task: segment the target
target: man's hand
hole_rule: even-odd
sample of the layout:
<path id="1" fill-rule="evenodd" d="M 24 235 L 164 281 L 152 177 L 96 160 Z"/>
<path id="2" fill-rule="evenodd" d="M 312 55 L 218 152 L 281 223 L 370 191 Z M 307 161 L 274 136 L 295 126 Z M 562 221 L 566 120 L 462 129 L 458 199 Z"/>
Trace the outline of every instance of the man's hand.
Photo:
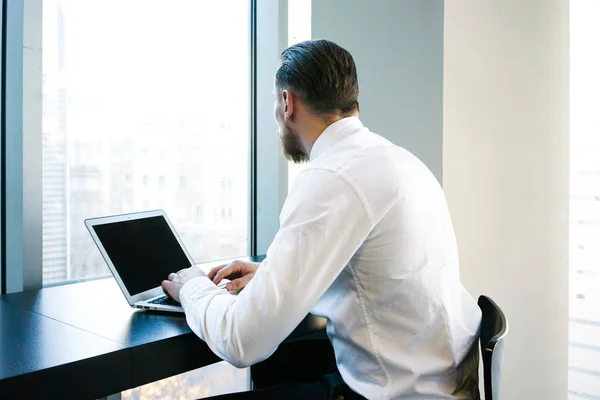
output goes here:
<path id="1" fill-rule="evenodd" d="M 174 299 L 175 301 L 180 302 L 179 294 L 181 289 L 185 283 L 194 278 L 199 277 L 206 277 L 206 275 L 199 266 L 194 266 L 181 270 L 176 273 L 172 273 L 168 275 L 168 280 L 164 280 L 161 285 L 164 293 Z"/>
<path id="2" fill-rule="evenodd" d="M 257 263 L 237 260 L 227 264 L 222 265 L 212 268 L 208 274 L 208 278 L 212 280 L 215 284 L 219 284 L 222 279 L 226 278 L 230 280 L 226 285 L 226 289 L 229 291 L 238 291 L 245 287 L 254 276 L 260 264 L 261 263 Z"/>

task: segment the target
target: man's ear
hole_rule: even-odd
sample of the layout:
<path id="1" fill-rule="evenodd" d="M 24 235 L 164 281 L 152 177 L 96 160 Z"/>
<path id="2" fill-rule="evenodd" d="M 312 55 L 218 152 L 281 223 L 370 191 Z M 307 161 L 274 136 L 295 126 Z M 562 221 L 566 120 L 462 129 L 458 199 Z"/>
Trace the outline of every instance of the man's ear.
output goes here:
<path id="1" fill-rule="evenodd" d="M 290 122 L 293 115 L 295 104 L 295 96 L 288 90 L 284 90 L 282 93 L 282 98 L 284 107 L 283 108 L 283 118 L 284 122 Z"/>

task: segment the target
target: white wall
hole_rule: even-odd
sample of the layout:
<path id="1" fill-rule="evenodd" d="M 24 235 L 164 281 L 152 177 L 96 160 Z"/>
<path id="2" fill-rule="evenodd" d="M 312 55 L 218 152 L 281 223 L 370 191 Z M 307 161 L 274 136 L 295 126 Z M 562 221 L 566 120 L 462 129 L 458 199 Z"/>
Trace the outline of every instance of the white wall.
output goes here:
<path id="1" fill-rule="evenodd" d="M 443 42 L 443 12 L 444 4 L 442 0 L 312 0 L 312 39 L 331 39 L 351 52 L 357 65 L 360 91 L 359 97 L 361 120 L 371 130 L 408 149 L 421 158 L 441 181 L 442 173 L 442 80 Z"/>
<path id="2" fill-rule="evenodd" d="M 507 314 L 511 327 L 506 349 L 502 399 L 512 400 L 551 399 L 567 399 L 568 289 L 568 256 L 569 40 L 569 0 L 524 0 L 482 1 L 450 0 L 445 3 L 444 52 L 444 184 L 460 246 L 462 280 L 473 295 L 484 293 L 495 299 Z"/>

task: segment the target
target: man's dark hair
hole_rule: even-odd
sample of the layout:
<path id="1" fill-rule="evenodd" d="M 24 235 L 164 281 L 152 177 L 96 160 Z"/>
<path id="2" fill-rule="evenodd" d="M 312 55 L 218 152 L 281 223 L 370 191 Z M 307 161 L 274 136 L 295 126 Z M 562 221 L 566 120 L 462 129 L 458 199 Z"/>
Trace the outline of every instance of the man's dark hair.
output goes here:
<path id="1" fill-rule="evenodd" d="M 348 51 L 334 43 L 326 40 L 313 40 L 296 44 L 283 51 L 280 61 L 280 66 L 276 73 L 276 85 L 279 90 L 290 90 L 309 106 L 312 112 L 322 117 L 333 115 L 339 112 L 346 114 L 359 109 L 358 98 L 359 91 L 356 67 L 352 56 Z"/>

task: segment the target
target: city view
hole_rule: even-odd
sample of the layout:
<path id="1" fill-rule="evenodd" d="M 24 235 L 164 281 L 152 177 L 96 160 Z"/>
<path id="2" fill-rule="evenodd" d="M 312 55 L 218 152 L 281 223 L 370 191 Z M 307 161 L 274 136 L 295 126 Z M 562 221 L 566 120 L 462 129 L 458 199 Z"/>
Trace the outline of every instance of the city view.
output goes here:
<path id="1" fill-rule="evenodd" d="M 43 65 L 43 259 L 45 284 L 104 275 L 109 272 L 83 223 L 86 218 L 164 208 L 195 261 L 247 255 L 249 97 L 249 13 L 247 1 L 239 0 L 213 2 L 178 0 L 165 7 L 163 2 L 142 0 L 106 1 L 44 0 Z"/>
<path id="2" fill-rule="evenodd" d="M 157 209 L 164 209 L 196 262 L 247 255 L 248 211 L 250 77 L 249 68 L 249 5 L 247 0 L 225 0 L 213 1 L 179 0 L 168 2 L 153 0 L 43 0 L 43 281 L 45 285 L 109 275 L 109 270 L 83 224 L 86 218 Z M 248 370 L 238 370 L 225 362 L 194 371 L 125 392 L 121 396 L 128 399 L 164 399 L 197 398 L 247 388 Z"/>
<path id="3" fill-rule="evenodd" d="M 593 0 L 572 0 L 570 8 L 571 28 L 570 52 L 571 98 L 571 167 L 570 282 L 569 345 L 569 400 L 590 399 L 600 400 L 600 117 L 598 113 L 600 106 L 600 75 L 600 52 L 589 50 L 597 48 L 597 40 L 600 36 L 600 2 Z"/>

